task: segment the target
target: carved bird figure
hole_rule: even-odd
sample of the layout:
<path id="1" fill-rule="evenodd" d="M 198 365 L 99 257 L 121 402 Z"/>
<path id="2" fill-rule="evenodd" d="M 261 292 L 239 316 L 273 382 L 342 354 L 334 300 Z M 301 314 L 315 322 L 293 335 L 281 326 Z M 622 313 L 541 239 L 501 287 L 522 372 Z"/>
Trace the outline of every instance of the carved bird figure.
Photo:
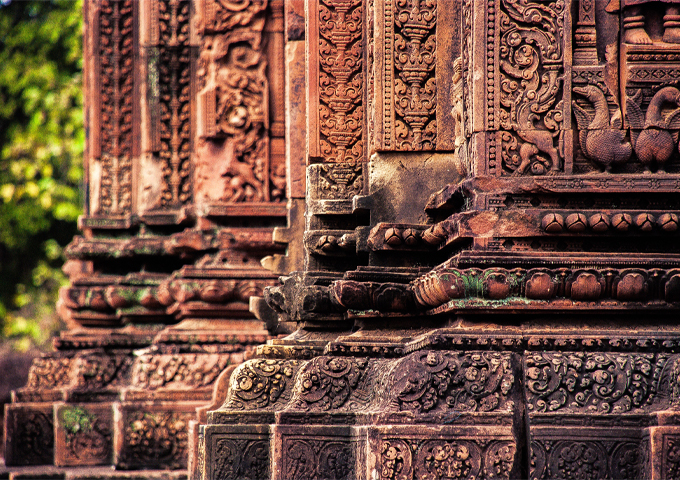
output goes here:
<path id="1" fill-rule="evenodd" d="M 640 90 L 632 97 L 627 98 L 627 116 L 631 129 L 631 137 L 636 155 L 648 171 L 652 165 L 657 164 L 660 171 L 664 170 L 665 163 L 670 159 L 678 139 L 678 129 L 680 129 L 680 108 L 677 108 L 665 117 L 662 113 L 663 108 L 668 104 L 680 106 L 680 90 L 674 87 L 664 87 L 655 94 L 649 104 L 644 122 L 642 110 L 639 105 L 641 94 Z"/>
<path id="2" fill-rule="evenodd" d="M 613 122 L 610 119 L 609 108 L 604 94 L 596 85 L 587 85 L 582 87 L 574 87 L 572 91 L 586 98 L 593 106 L 595 111 L 593 116 L 574 101 L 573 108 L 579 130 L 579 142 L 584 155 L 595 164 L 601 167 L 607 172 L 614 166 L 626 163 L 632 154 L 632 146 L 625 138 L 626 133 L 621 128 L 621 121 L 620 117 Z"/>

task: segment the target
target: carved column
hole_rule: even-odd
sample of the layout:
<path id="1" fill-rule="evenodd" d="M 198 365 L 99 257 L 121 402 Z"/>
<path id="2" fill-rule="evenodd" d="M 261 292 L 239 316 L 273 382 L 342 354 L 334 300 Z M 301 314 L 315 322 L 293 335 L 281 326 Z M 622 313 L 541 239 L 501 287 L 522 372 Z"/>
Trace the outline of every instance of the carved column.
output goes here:
<path id="1" fill-rule="evenodd" d="M 204 406 L 219 406 L 225 395 L 220 375 L 242 362 L 277 328 L 267 305 L 257 301 L 249 312 L 251 298 L 261 296 L 265 287 L 276 285 L 277 274 L 259 264 L 263 256 L 292 267 L 298 260 L 285 255 L 288 199 L 305 196 L 299 184 L 294 188 L 288 182 L 303 166 L 285 161 L 284 9 L 282 1 L 94 0 L 85 2 L 85 113 L 88 132 L 85 160 L 87 202 L 80 223 L 82 234 L 67 247 L 69 286 L 61 291 L 60 312 L 70 327 L 55 340 L 55 351 L 34 362 L 27 386 L 14 393 L 14 403 L 8 407 L 6 464 L 10 467 L 50 464 L 63 469 L 87 465 L 112 465 L 119 469 L 187 470 L 190 451 L 196 448 L 196 422 L 205 421 Z"/>
<path id="2" fill-rule="evenodd" d="M 210 413 L 202 434 L 202 478 L 382 478 L 675 478 L 677 473 L 680 253 L 678 249 L 680 182 L 678 175 L 678 89 L 673 76 L 675 6 L 659 17 L 646 4 L 648 44 L 619 28 L 640 28 L 639 13 L 599 2 L 478 0 L 456 2 L 404 0 L 386 1 L 319 0 L 307 2 L 307 168 L 305 269 L 282 277 L 282 285 L 265 290 L 266 301 L 278 312 L 281 325 L 295 323 L 298 330 L 258 348 L 258 356 L 235 369 L 225 404 Z"/>

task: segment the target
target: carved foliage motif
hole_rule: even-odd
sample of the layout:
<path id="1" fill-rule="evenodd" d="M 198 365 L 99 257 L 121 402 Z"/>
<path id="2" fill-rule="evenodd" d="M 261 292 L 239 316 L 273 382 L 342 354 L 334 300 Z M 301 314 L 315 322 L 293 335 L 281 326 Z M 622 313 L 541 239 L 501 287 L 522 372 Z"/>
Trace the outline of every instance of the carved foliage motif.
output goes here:
<path id="1" fill-rule="evenodd" d="M 124 448 L 119 463 L 127 468 L 163 468 L 178 469 L 186 466 L 187 450 L 187 430 L 188 422 L 194 417 L 193 413 L 132 411 L 128 413 L 126 420 Z"/>
<path id="2" fill-rule="evenodd" d="M 283 478 L 294 480 L 320 480 L 324 479 L 332 480 L 350 478 L 354 468 L 354 447 L 349 443 L 341 442 L 330 439 L 302 439 L 284 438 L 283 448 L 285 452 L 283 466 Z"/>
<path id="3" fill-rule="evenodd" d="M 186 203 L 191 197 L 191 164 L 190 160 L 192 147 L 191 136 L 191 92 L 192 58 L 189 42 L 191 7 L 190 0 L 163 0 L 158 2 L 160 39 L 158 65 L 159 83 L 160 132 L 160 156 L 163 161 L 163 189 L 160 201 L 162 206 L 176 207 Z"/>
<path id="4" fill-rule="evenodd" d="M 604 478 L 643 478 L 646 460 L 644 450 L 638 442 L 624 441 L 612 442 L 607 439 L 575 439 L 577 440 L 535 441 L 531 442 L 531 470 L 530 479 L 575 479 L 594 480 Z M 611 459 L 608 465 L 607 458 Z"/>
<path id="5" fill-rule="evenodd" d="M 338 162 L 357 163 L 363 159 L 363 85 L 364 81 L 362 71 L 363 65 L 362 48 L 363 0 L 319 0 L 319 116 L 320 152 L 326 162 Z"/>
<path id="6" fill-rule="evenodd" d="M 133 358 L 128 355 L 114 355 L 93 353 L 78 356 L 74 362 L 74 369 L 73 374 L 76 379 L 74 389 L 81 390 L 94 390 L 106 387 L 114 387 L 119 386 L 126 382 L 133 363 Z"/>
<path id="7" fill-rule="evenodd" d="M 484 478 L 495 479 L 508 479 L 513 468 L 516 452 L 515 443 L 508 441 L 493 442 L 484 449 L 479 443 L 465 440 L 444 440 L 390 439 L 382 441 L 380 463 L 380 478 L 394 480 L 410 480 L 415 478 L 431 480 Z"/>
<path id="8" fill-rule="evenodd" d="M 515 381 L 509 355 L 492 352 L 461 354 L 446 353 L 434 351 L 426 351 L 417 353 L 410 357 L 408 367 L 404 367 L 409 373 L 404 383 L 398 387 L 397 399 L 400 410 L 422 413 L 444 409 L 451 409 L 461 411 L 493 411 L 505 407 L 505 401 Z"/>
<path id="9" fill-rule="evenodd" d="M 665 436 L 664 441 L 663 452 L 664 478 L 671 479 L 680 477 L 680 438 L 676 436 Z"/>
<path id="10" fill-rule="evenodd" d="M 34 360 L 30 368 L 28 380 L 26 388 L 31 389 L 49 389 L 67 386 L 70 382 L 70 376 L 71 358 L 42 357 Z"/>
<path id="11" fill-rule="evenodd" d="M 269 446 L 267 441 L 263 440 L 243 440 L 232 438 L 219 438 L 216 442 L 214 453 L 214 478 L 224 479 L 231 478 L 241 478 L 251 480 L 264 480 L 269 478 Z"/>
<path id="12" fill-rule="evenodd" d="M 344 163 L 330 165 L 320 165 L 319 174 L 319 196 L 323 199 L 334 199 L 351 198 L 355 195 L 361 195 L 363 186 L 362 166 Z"/>
<path id="13" fill-rule="evenodd" d="M 273 360 L 259 359 L 245 362 L 232 374 L 231 386 L 228 397 L 223 408 L 231 410 L 253 409 L 261 409 L 273 405 L 285 391 L 300 363 L 296 360 Z"/>
<path id="14" fill-rule="evenodd" d="M 620 413 L 641 409 L 652 404 L 656 396 L 661 372 L 667 360 L 667 355 L 659 354 L 575 353 L 536 353 L 529 356 L 526 361 L 526 381 L 528 408 L 533 412 L 576 411 L 598 413 Z"/>
<path id="15" fill-rule="evenodd" d="M 121 215 L 130 213 L 132 194 L 133 112 L 134 82 L 133 78 L 135 23 L 133 12 L 134 4 L 133 0 L 102 0 L 100 4 L 99 31 L 99 80 L 101 88 L 101 167 L 102 165 L 99 214 L 110 215 Z"/>
<path id="16" fill-rule="evenodd" d="M 227 180 L 219 200 L 224 202 L 265 201 L 270 199 L 269 184 L 269 83 L 266 76 L 267 63 L 263 39 L 267 0 L 239 1 L 227 1 L 205 0 L 201 28 L 204 34 L 198 69 L 203 128 L 200 134 L 204 137 L 203 157 L 214 158 L 216 162 L 205 166 L 207 176 L 218 174 Z"/>
<path id="17" fill-rule="evenodd" d="M 227 356 L 214 354 L 214 355 L 185 354 L 181 355 L 161 355 L 156 352 L 138 357 L 133 374 L 133 386 L 147 389 L 168 388 L 188 388 L 205 387 L 211 385 L 222 371 L 227 367 L 229 360 Z"/>
<path id="18" fill-rule="evenodd" d="M 559 171 L 562 166 L 557 144 L 563 121 L 563 105 L 559 93 L 563 85 L 564 69 L 563 65 L 564 55 L 563 47 L 565 2 L 536 2 L 528 0 L 500 0 L 499 58 L 500 76 L 498 88 L 499 103 L 494 119 L 495 127 L 505 130 L 501 135 L 501 152 L 505 174 L 540 174 Z M 492 36 L 488 48 L 492 51 L 495 40 Z M 489 16 L 497 13 L 489 11 Z"/>
<path id="19" fill-rule="evenodd" d="M 360 358 L 326 357 L 322 356 L 311 360 L 298 375 L 296 388 L 299 392 L 298 405 L 324 410 L 340 408 L 346 403 L 353 391 L 357 387 L 368 364 L 368 359 Z"/>

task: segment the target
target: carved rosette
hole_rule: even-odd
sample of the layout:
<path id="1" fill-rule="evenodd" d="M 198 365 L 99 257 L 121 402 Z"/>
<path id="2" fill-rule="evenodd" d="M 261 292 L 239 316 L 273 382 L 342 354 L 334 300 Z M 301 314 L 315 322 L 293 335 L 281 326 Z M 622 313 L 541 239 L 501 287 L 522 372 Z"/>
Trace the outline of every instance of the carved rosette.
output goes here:
<path id="1" fill-rule="evenodd" d="M 364 93 L 363 62 L 363 0 L 318 0 L 318 63 L 319 67 L 318 104 L 319 153 L 324 162 L 353 163 L 362 162 L 364 155 L 363 125 L 364 121 L 363 97 Z"/>

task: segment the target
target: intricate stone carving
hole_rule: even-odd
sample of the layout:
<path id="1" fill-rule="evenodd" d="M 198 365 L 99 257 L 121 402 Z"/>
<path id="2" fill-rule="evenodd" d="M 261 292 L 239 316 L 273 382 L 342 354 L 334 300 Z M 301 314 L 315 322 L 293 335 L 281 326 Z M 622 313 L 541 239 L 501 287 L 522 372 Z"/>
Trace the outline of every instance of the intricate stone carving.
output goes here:
<path id="1" fill-rule="evenodd" d="M 267 59 L 265 54 L 263 33 L 267 0 L 256 0 L 247 2 L 206 0 L 203 5 L 199 29 L 203 34 L 198 70 L 199 86 L 199 136 L 203 137 L 198 147 L 197 180 L 204 196 L 211 201 L 230 202 L 261 202 L 270 200 L 269 103 L 269 81 L 266 75 Z"/>
<path id="2" fill-rule="evenodd" d="M 147 412 L 141 410 L 128 412 L 125 418 L 124 440 L 124 448 L 117 463 L 127 469 L 134 468 L 161 468 L 178 469 L 186 467 L 187 449 L 187 429 L 189 420 L 194 416 L 190 413 L 168 412 Z"/>
<path id="3" fill-rule="evenodd" d="M 564 411 L 602 413 L 620 413 L 649 408 L 654 401 L 657 394 L 660 376 L 668 356 L 663 354 L 585 353 L 575 352 L 571 353 L 536 353 L 526 357 L 526 379 L 528 410 L 538 412 Z"/>
<path id="4" fill-rule="evenodd" d="M 232 438 L 221 438 L 216 441 L 216 447 L 214 451 L 215 457 L 215 463 L 213 470 L 216 478 L 246 478 L 250 480 L 265 480 L 269 478 L 269 446 L 266 441 L 258 440 L 240 440 Z"/>
<path id="5" fill-rule="evenodd" d="M 330 479 L 337 480 L 347 478 L 354 470 L 354 452 L 351 444 L 342 442 L 333 441 L 333 439 L 308 439 L 310 440 L 284 438 L 283 447 L 286 452 L 283 464 L 283 476 L 288 479 L 295 480 L 309 479 L 314 480 Z"/>
<path id="6" fill-rule="evenodd" d="M 67 405 L 58 409 L 58 428 L 63 429 L 63 450 L 59 449 L 57 453 L 61 456 L 60 463 L 70 465 L 105 464 L 111 461 L 113 433 L 111 429 L 111 417 L 110 413 L 103 418 L 100 413 L 80 406 L 71 406 Z M 60 438 L 59 432 L 56 439 Z"/>
<path id="7" fill-rule="evenodd" d="M 132 120 L 135 94 L 134 89 L 134 79 L 135 33 L 136 25 L 133 0 L 103 0 L 100 5 L 99 26 L 99 82 L 102 90 L 101 101 L 100 149 L 101 177 L 99 208 L 96 214 L 118 216 L 131 213 L 132 197 L 133 129 Z"/>
<path id="8" fill-rule="evenodd" d="M 259 359 L 246 362 L 240 366 L 232 375 L 232 384 L 229 395 L 223 408 L 231 410 L 249 410 L 262 409 L 273 406 L 286 390 L 294 374 L 300 366 L 300 362 L 296 360 L 271 360 Z"/>
<path id="9" fill-rule="evenodd" d="M 329 165 L 319 165 L 319 191 L 321 199 L 350 199 L 355 195 L 361 195 L 363 188 L 362 166 L 344 163 Z"/>
<path id="10" fill-rule="evenodd" d="M 348 163 L 358 163 L 364 159 L 364 113 L 363 98 L 364 92 L 363 61 L 363 24 L 364 8 L 362 0 L 318 0 L 318 60 L 318 90 L 318 120 L 319 138 L 318 152 L 325 162 Z"/>
<path id="11" fill-rule="evenodd" d="M 492 106 L 495 126 L 507 131 L 501 133 L 503 173 L 519 175 L 563 172 L 562 156 L 558 143 L 563 141 L 561 131 L 565 120 L 563 103 L 559 94 L 563 86 L 564 67 L 565 5 L 562 1 L 546 3 L 510 0 L 501 0 L 499 4 L 500 26 L 498 43 L 500 75 L 498 89 L 498 105 Z M 490 37 L 489 49 L 493 51 L 495 39 Z"/>
<path id="12" fill-rule="evenodd" d="M 386 75 L 390 77 L 386 84 L 392 86 L 393 92 L 386 92 L 391 98 L 387 100 L 393 104 L 393 113 L 388 110 L 385 115 L 394 114 L 394 138 L 390 138 L 390 129 L 386 129 L 385 146 L 398 150 L 430 150 L 435 147 L 437 130 L 436 119 L 437 98 L 435 68 L 436 62 L 436 41 L 435 28 L 437 20 L 437 0 L 398 0 L 389 2 L 385 5 L 386 13 L 386 32 L 394 38 L 388 37 L 385 41 L 390 43 L 386 48 L 386 56 L 393 51 L 393 58 L 386 58 Z"/>
<path id="13" fill-rule="evenodd" d="M 163 355 L 157 352 L 148 352 L 147 354 L 139 356 L 134 367 L 132 383 L 134 387 L 152 390 L 160 388 L 190 389 L 191 388 L 204 387 L 212 385 L 218 376 L 229 364 L 229 358 L 223 355 L 195 354 L 169 355 Z"/>
<path id="14" fill-rule="evenodd" d="M 160 34 L 158 50 L 158 79 L 158 92 L 160 157 L 163 162 L 162 172 L 163 176 L 160 202 L 163 207 L 176 208 L 187 203 L 191 199 L 192 193 L 191 177 L 192 127 L 191 109 L 193 61 L 191 47 L 189 43 L 191 11 L 191 3 L 187 0 L 163 0 L 158 2 L 158 27 Z"/>
<path id="15" fill-rule="evenodd" d="M 506 408 L 505 401 L 515 382 L 509 356 L 497 353 L 480 352 L 460 355 L 433 351 L 425 351 L 414 354 L 404 366 L 409 373 L 404 384 L 397 387 L 397 399 L 400 410 L 422 413 L 447 409 L 462 411 L 491 411 Z"/>
<path id="16" fill-rule="evenodd" d="M 296 381 L 296 395 L 294 402 L 298 407 L 324 410 L 337 409 L 343 406 L 359 383 L 368 364 L 368 359 L 362 358 L 348 358 L 323 356 L 310 360 L 298 374 Z"/>

